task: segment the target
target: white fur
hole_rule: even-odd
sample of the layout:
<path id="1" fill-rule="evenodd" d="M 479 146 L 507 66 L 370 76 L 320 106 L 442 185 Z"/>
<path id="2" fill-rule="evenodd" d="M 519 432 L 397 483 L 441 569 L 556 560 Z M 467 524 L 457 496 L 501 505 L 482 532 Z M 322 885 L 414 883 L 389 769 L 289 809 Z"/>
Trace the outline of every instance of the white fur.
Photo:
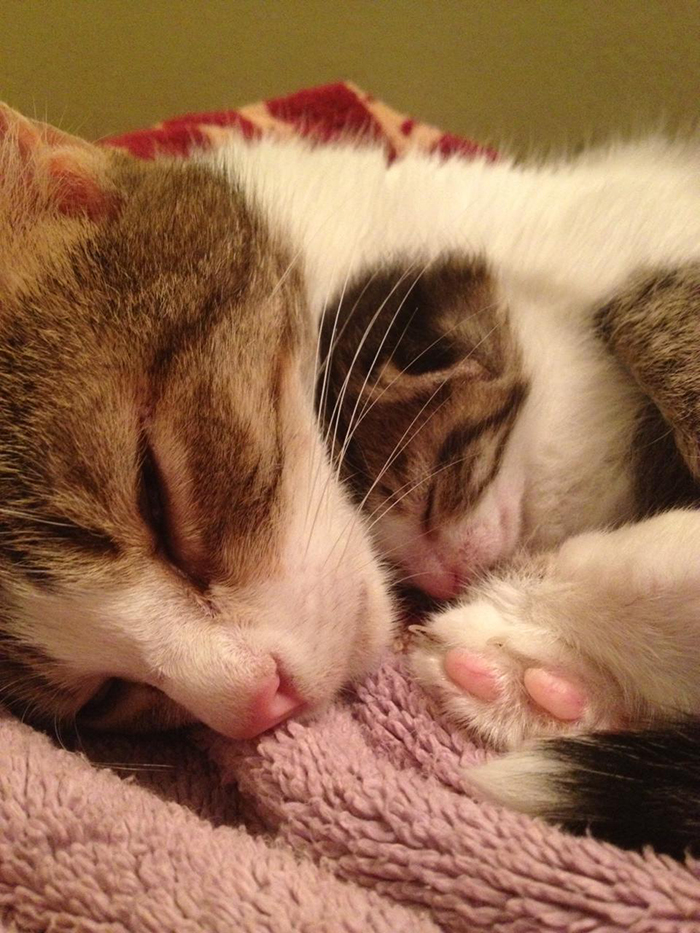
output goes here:
<path id="1" fill-rule="evenodd" d="M 557 787 L 557 778 L 566 775 L 566 767 L 549 758 L 536 748 L 520 750 L 471 769 L 466 777 L 465 786 L 472 791 L 476 790 L 484 798 L 534 816 L 546 813 L 556 812 L 560 797 Z"/>
<path id="2" fill-rule="evenodd" d="M 651 140 L 647 143 L 617 147 L 568 164 L 516 167 L 507 160 L 493 163 L 481 158 L 469 161 L 410 154 L 387 169 L 383 150 L 340 146 L 311 149 L 302 142 L 233 143 L 208 158 L 252 195 L 270 223 L 297 244 L 309 271 L 318 310 L 352 272 L 395 255 L 430 258 L 452 248 L 485 254 L 514 290 L 560 317 L 601 301 L 639 265 L 677 263 L 697 255 L 700 229 L 697 205 L 700 200 L 699 155 L 694 149 Z"/>
<path id="3" fill-rule="evenodd" d="M 496 273 L 498 291 L 507 304 L 532 388 L 507 447 L 502 469 L 474 515 L 444 532 L 443 542 L 467 541 L 478 565 L 509 556 L 518 542 L 534 550 L 553 548 L 584 531 L 622 523 L 631 515 L 631 490 L 627 458 L 639 393 L 591 334 L 591 314 L 640 267 L 679 264 L 700 256 L 700 154 L 694 146 L 650 142 L 610 148 L 567 163 L 520 167 L 508 162 L 447 160 L 411 154 L 386 170 L 382 153 L 338 146 L 310 151 L 302 144 L 235 144 L 214 159 L 251 194 L 274 228 L 293 240 L 309 275 L 310 300 L 319 316 L 354 273 L 400 256 L 420 264 L 449 249 L 484 255 Z M 604 726 L 673 707 L 700 710 L 700 689 L 694 682 L 700 632 L 700 586 L 681 587 L 689 555 L 677 553 L 685 545 L 700 546 L 700 514 L 676 512 L 639 526 L 571 541 L 549 563 L 542 579 L 528 568 L 493 583 L 481 603 L 463 605 L 433 620 L 431 645 L 415 654 L 422 680 L 438 691 L 453 713 L 509 747 L 529 735 Z M 533 709 L 520 683 L 524 667 L 546 663 L 584 677 L 593 697 L 582 722 L 565 725 Z M 472 700 L 448 686 L 439 660 L 448 644 L 498 653 L 508 687 L 499 708 Z M 388 515 L 376 536 L 386 550 L 415 547 L 416 532 Z M 660 589 L 648 599 L 627 584 L 652 571 Z M 431 573 L 445 562 L 438 552 L 420 558 Z M 640 600 L 629 613 L 626 600 Z"/>
<path id="4" fill-rule="evenodd" d="M 493 492 L 493 508 L 511 510 L 518 533 L 531 544 L 553 546 L 574 533 L 624 516 L 630 494 L 621 458 L 635 397 L 608 359 L 592 347 L 586 332 L 587 315 L 639 266 L 683 262 L 700 254 L 700 178 L 696 151 L 655 142 L 599 153 L 571 164 L 518 167 L 506 160 L 495 163 L 410 155 L 387 168 L 383 151 L 342 146 L 311 149 L 304 143 L 235 143 L 202 160 L 239 186 L 306 272 L 309 302 L 316 320 L 353 274 L 395 258 L 408 258 L 418 265 L 450 249 L 485 255 L 494 268 L 522 343 L 533 390 L 505 458 L 506 467 Z M 200 719 L 231 735 L 253 688 L 279 658 L 314 703 L 323 705 L 344 682 L 370 665 L 389 636 L 389 609 L 360 518 L 353 517 L 314 438 L 306 444 L 314 482 L 309 483 L 309 463 L 300 463 L 293 475 L 297 490 L 277 576 L 237 594 L 215 594 L 225 621 L 213 623 L 205 607 L 166 580 L 146 571 L 121 600 L 94 602 L 88 580 L 80 596 L 32 595 L 16 606 L 26 638 L 86 676 L 106 672 L 156 685 Z M 500 533 L 488 506 L 473 532 L 497 555 L 513 548 L 512 534 Z M 545 642 L 549 618 L 530 621 L 514 655 L 504 648 L 507 665 L 516 664 L 516 653 Z M 488 640 L 490 630 L 513 632 L 522 621 L 516 608 L 503 612 L 478 637 Z M 558 629 L 550 647 L 557 657 L 573 658 L 581 643 Z M 613 590 L 620 570 L 614 554 L 601 570 Z M 696 620 L 696 607 L 691 597 L 681 619 Z M 73 626 L 76 604 L 89 624 Z M 694 703 L 694 695 L 681 691 L 683 703 Z M 510 588 L 527 591 L 528 578 Z M 510 726 L 498 726 L 507 742 Z"/>

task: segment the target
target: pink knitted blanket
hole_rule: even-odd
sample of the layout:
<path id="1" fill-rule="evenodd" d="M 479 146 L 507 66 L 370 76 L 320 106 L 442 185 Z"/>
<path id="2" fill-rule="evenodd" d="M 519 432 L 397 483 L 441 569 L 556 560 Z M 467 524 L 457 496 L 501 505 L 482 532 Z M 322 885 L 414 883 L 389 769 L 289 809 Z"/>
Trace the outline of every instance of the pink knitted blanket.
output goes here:
<path id="1" fill-rule="evenodd" d="M 309 724 L 290 723 L 254 742 L 235 744 L 200 730 L 193 736 L 91 739 L 71 753 L 10 716 L 0 717 L 0 923 L 2 930 L 71 933 L 382 933 L 454 931 L 670 933 L 700 931 L 700 862 L 677 863 L 650 853 L 628 853 L 590 839 L 574 839 L 549 826 L 471 799 L 464 769 L 486 752 L 432 716 L 426 699 L 405 674 L 400 657 L 392 657 L 380 671 L 321 718 Z M 193 145 L 215 145 L 221 133 L 269 131 L 304 132 L 324 140 L 349 127 L 356 133 L 363 112 L 370 136 L 385 139 L 392 158 L 412 143 L 470 154 L 476 147 L 407 120 L 348 85 L 336 85 L 235 112 L 194 116 L 112 141 L 148 158 L 161 150 L 186 155 Z"/>

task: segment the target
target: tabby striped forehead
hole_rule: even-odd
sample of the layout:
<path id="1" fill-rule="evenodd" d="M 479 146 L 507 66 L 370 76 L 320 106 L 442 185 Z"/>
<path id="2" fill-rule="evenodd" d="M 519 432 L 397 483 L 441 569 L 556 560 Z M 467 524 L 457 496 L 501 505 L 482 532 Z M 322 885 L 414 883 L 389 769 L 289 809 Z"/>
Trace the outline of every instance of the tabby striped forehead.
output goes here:
<path id="1" fill-rule="evenodd" d="M 375 516 L 389 509 L 413 515 L 425 528 L 474 504 L 497 473 L 509 434 L 527 392 L 519 350 L 510 328 L 508 314 L 486 263 L 477 258 L 452 256 L 424 267 L 407 263 L 371 271 L 344 293 L 337 316 L 328 314 L 323 325 L 323 343 L 327 361 L 317 392 L 318 402 L 346 474 L 358 497 Z"/>
<path id="2" fill-rule="evenodd" d="M 146 460 L 168 513 L 184 566 L 193 566 L 193 576 L 209 579 L 226 574 L 234 551 L 238 554 L 237 572 L 244 577 L 245 536 L 261 541 L 274 528 L 278 487 L 284 464 L 285 384 L 310 337 L 303 309 L 301 278 L 287 254 L 238 190 L 196 165 L 139 164 L 115 154 L 114 183 L 121 203 L 114 217 L 99 225 L 85 222 L 77 237 L 74 232 L 39 276 L 16 294 L 3 296 L 4 325 L 0 346 L 0 563 L 46 584 L 101 567 L 108 561 L 145 548 L 139 486 Z"/>
<path id="3" fill-rule="evenodd" d="M 186 588 L 202 591 L 218 582 L 237 585 L 270 574 L 276 546 L 288 434 L 296 426 L 288 387 L 302 356 L 309 356 L 310 326 L 304 315 L 301 278 L 289 255 L 236 187 L 194 164 L 138 163 L 114 152 L 111 177 L 119 208 L 102 223 L 69 219 L 54 223 L 51 254 L 39 275 L 25 275 L 20 289 L 0 294 L 3 320 L 0 351 L 0 686 L 18 682 L 17 701 L 48 712 L 73 703 L 53 660 L 18 640 L 13 628 L 17 595 L 30 587 L 57 594 L 76 587 L 121 585 L 155 560 L 174 569 Z"/>

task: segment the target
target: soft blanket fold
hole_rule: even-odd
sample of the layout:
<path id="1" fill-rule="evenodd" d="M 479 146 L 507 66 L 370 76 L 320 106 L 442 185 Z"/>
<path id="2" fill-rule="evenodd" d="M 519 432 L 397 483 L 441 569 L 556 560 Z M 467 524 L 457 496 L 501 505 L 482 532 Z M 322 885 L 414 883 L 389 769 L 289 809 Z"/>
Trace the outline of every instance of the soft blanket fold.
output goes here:
<path id="1" fill-rule="evenodd" d="M 486 752 L 433 717 L 422 693 L 407 678 L 399 658 L 392 658 L 356 692 L 310 725 L 291 723 L 253 743 L 234 744 L 208 734 L 198 734 L 199 750 L 187 736 L 85 739 L 84 754 L 69 753 L 10 716 L 0 716 L 0 924 L 5 930 L 62 933 L 286 933 L 392 933 L 434 931 L 570 931 L 574 933 L 700 933 L 700 862 L 681 864 L 652 854 L 627 853 L 589 839 L 573 839 L 554 828 L 473 800 L 464 776 L 467 767 Z M 106 141 L 147 159 L 165 153 L 184 157 L 197 147 L 216 147 L 231 134 L 303 135 L 322 142 L 348 134 L 384 142 L 390 160 L 412 146 L 469 158 L 479 147 L 404 117 L 351 85 L 337 84 L 228 112 L 190 115 Z"/>
<path id="2" fill-rule="evenodd" d="M 215 827 L 180 804 L 160 800 L 158 795 L 120 779 L 111 772 L 96 770 L 86 759 L 52 747 L 47 738 L 12 720 L 2 720 L 3 770 L 0 780 L 0 916 L 8 929 L 58 933 L 85 931 L 130 931 L 134 933 L 264 931 L 271 933 L 336 930 L 351 933 L 393 933 L 397 930 L 435 931 L 438 927 L 427 917 L 414 916 L 370 891 L 347 885 L 310 861 L 298 861 L 291 850 L 250 834 L 244 826 Z M 179 766 L 198 772 L 194 754 L 185 752 Z M 206 770 L 200 766 L 196 780 L 202 780 Z"/>
<path id="3" fill-rule="evenodd" d="M 272 829 L 293 848 L 332 868 L 339 876 L 370 888 L 397 902 L 427 907 L 441 929 L 453 931 L 618 931 L 622 933 L 700 929 L 700 870 L 696 862 L 684 867 L 668 858 L 627 852 L 591 839 L 576 839 L 538 821 L 471 799 L 464 777 L 465 767 L 483 759 L 484 752 L 464 737 L 440 724 L 431 714 L 426 698 L 405 674 L 400 660 L 391 660 L 362 686 L 353 700 L 338 705 L 320 720 L 308 725 L 292 723 L 255 743 L 235 744 L 217 737 L 206 742 L 229 780 L 234 780 Z"/>

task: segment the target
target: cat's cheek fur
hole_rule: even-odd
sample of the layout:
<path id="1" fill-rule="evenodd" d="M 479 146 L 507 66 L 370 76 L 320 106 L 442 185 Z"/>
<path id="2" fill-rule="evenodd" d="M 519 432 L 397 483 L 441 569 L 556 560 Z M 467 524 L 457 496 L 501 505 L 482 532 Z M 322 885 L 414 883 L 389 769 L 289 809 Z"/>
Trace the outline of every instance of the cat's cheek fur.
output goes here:
<path id="1" fill-rule="evenodd" d="M 280 561 L 280 572 L 262 585 L 252 596 L 253 602 L 267 608 L 267 622 L 257 626 L 251 636 L 263 649 L 279 655 L 282 665 L 314 707 L 326 703 L 346 682 L 367 674 L 389 644 L 393 630 L 394 610 L 388 592 L 387 578 L 375 555 L 366 531 L 365 519 L 358 514 L 332 475 L 324 454 L 319 448 L 315 477 L 308 500 L 303 494 L 304 485 L 308 488 L 307 469 L 299 480 L 292 517 L 286 526 Z"/>
<path id="2" fill-rule="evenodd" d="M 179 718 L 198 720 L 232 738 L 256 734 L 256 695 L 279 674 L 300 700 L 295 713 L 312 713 L 325 707 L 345 683 L 363 675 L 375 665 L 391 639 L 393 616 L 384 576 L 372 551 L 363 523 L 335 482 L 321 449 L 315 448 L 315 481 L 310 483 L 307 470 L 295 485 L 297 492 L 276 563 L 277 568 L 264 582 L 233 588 L 217 585 L 202 599 L 169 569 L 147 561 L 130 584 L 88 585 L 57 592 L 26 590 L 16 598 L 14 607 L 19 636 L 36 645 L 65 669 L 72 684 L 91 684 L 98 678 L 115 677 L 154 688 L 190 715 Z M 163 698 L 137 690 L 123 716 L 112 717 L 111 727 L 145 714 L 147 706 Z M 170 709 L 168 722 L 179 716 Z"/>

